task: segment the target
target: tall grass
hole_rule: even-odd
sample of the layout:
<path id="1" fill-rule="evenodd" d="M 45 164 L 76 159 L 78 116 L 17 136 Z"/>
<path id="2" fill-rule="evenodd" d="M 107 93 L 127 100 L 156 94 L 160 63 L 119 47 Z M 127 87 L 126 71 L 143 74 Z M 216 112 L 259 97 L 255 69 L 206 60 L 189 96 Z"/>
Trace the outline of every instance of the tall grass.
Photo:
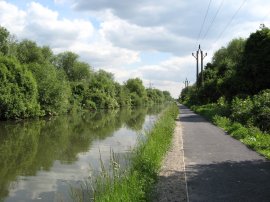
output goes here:
<path id="1" fill-rule="evenodd" d="M 112 155 L 109 167 L 105 167 L 101 159 L 101 171 L 92 178 L 89 179 L 82 188 L 74 191 L 72 191 L 72 195 L 76 201 L 85 201 L 108 202 L 130 202 L 147 201 L 149 198 L 151 190 L 157 179 L 157 175 L 160 168 L 162 160 L 170 146 L 175 125 L 175 119 L 178 113 L 178 108 L 175 104 L 170 106 L 163 111 L 155 125 L 145 138 L 138 141 L 138 145 L 132 152 L 127 160 L 128 162 L 125 169 L 121 169 L 118 158 L 113 153 Z M 78 195 L 78 190 L 82 191 Z"/>

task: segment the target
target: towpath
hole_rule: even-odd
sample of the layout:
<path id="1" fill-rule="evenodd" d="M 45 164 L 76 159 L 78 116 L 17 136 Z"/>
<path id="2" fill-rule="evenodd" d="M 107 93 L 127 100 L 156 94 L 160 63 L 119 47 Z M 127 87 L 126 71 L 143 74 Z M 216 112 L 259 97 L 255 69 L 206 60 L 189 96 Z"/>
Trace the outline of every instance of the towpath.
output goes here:
<path id="1" fill-rule="evenodd" d="M 177 202 L 188 201 L 193 202 L 197 201 L 214 202 L 270 202 L 270 162 L 255 152 L 246 147 L 245 145 L 229 136 L 224 131 L 210 123 L 184 106 L 180 104 L 180 114 L 175 131 L 172 149 L 166 157 L 159 177 L 159 181 L 154 201 L 172 201 Z"/>

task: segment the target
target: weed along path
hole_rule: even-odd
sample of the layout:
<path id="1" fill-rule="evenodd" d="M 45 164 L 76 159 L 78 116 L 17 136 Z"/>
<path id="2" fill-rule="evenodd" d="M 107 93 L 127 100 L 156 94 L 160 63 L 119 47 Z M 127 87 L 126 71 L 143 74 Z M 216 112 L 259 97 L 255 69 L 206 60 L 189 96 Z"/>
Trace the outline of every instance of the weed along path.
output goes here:
<path id="1" fill-rule="evenodd" d="M 219 202 L 217 201 L 244 202 L 270 202 L 270 162 L 255 152 L 249 149 L 242 143 L 234 139 L 217 127 L 208 122 L 200 116 L 194 113 L 187 108 L 181 105 L 180 108 L 180 123 L 182 128 L 185 163 L 185 168 L 187 191 L 187 201 L 196 201 Z M 181 162 L 181 155 L 177 160 Z"/>

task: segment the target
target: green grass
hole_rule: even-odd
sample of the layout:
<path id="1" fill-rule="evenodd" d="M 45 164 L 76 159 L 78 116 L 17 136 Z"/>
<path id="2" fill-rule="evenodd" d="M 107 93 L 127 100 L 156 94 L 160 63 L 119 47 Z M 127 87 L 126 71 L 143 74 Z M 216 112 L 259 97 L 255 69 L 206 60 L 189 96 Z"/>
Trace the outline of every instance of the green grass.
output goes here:
<path id="1" fill-rule="evenodd" d="M 137 147 L 133 151 L 128 159 L 128 165 L 125 169 L 121 169 L 118 158 L 113 154 L 112 155 L 109 168 L 106 168 L 101 161 L 101 171 L 92 179 L 88 180 L 82 188 L 76 191 L 73 188 L 72 195 L 75 201 L 85 201 L 86 197 L 88 201 L 105 202 L 129 202 L 148 201 L 149 199 L 152 188 L 157 179 L 157 175 L 161 166 L 161 163 L 163 158 L 170 147 L 175 126 L 175 119 L 178 113 L 178 108 L 175 104 L 170 106 L 164 110 L 152 130 L 147 134 L 146 138 L 140 140 Z M 89 194 L 83 194 L 83 190 L 87 189 Z"/>
<path id="2" fill-rule="evenodd" d="M 212 105 L 206 105 L 202 106 L 193 106 L 192 109 L 196 112 L 204 116 L 208 119 L 210 120 L 216 125 L 223 129 L 231 135 L 231 136 L 245 144 L 252 149 L 263 155 L 267 158 L 270 159 L 270 134 L 265 133 L 259 130 L 258 128 L 254 127 L 247 127 L 237 122 L 234 122 L 229 118 L 223 116 L 217 115 L 220 113 L 215 112 L 215 110 L 210 106 Z"/>

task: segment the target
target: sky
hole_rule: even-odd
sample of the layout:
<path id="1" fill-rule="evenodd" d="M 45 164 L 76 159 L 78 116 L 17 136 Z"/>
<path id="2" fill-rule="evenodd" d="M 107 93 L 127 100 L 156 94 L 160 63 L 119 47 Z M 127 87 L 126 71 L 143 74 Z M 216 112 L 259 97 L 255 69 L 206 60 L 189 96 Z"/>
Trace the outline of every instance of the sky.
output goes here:
<path id="1" fill-rule="evenodd" d="M 142 79 L 146 87 L 152 86 L 161 90 L 168 90 L 176 99 L 184 86 L 184 81 L 187 77 L 191 84 L 195 82 L 196 74 L 196 61 L 192 55 L 198 48 L 199 43 L 206 56 L 203 63 L 211 62 L 213 53 L 223 46 L 227 45 L 232 39 L 241 37 L 246 38 L 253 32 L 259 29 L 261 23 L 270 26 L 270 0 L 264 0 L 142 0 L 39 0 L 0 0 L 0 25 L 7 28 L 18 40 L 29 39 L 37 42 L 39 46 L 49 45 L 56 54 L 65 51 L 73 51 L 79 55 L 81 61 L 88 62 L 95 70 L 102 69 L 113 73 L 117 82 L 124 83 L 127 79 L 138 77 Z"/>

